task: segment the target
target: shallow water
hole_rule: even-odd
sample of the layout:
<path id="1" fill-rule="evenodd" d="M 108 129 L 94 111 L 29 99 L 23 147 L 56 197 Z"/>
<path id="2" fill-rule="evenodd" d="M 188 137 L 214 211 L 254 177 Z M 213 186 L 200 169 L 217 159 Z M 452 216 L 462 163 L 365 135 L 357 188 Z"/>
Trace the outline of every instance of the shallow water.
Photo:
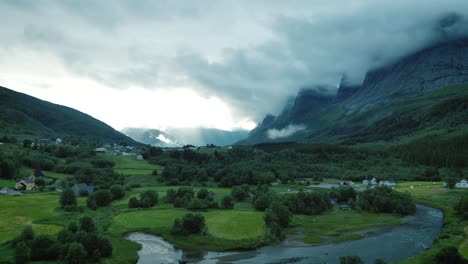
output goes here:
<path id="1" fill-rule="evenodd" d="M 434 239 L 440 232 L 442 226 L 443 216 L 442 211 L 429 207 L 417 205 L 416 215 L 405 217 L 401 224 L 397 226 L 383 229 L 374 236 L 368 237 L 358 240 L 341 243 L 316 246 L 305 246 L 295 247 L 282 244 L 275 246 L 263 247 L 257 250 L 234 252 L 184 252 L 174 247 L 159 237 L 140 233 L 128 234 L 127 239 L 142 244 L 142 249 L 138 252 L 139 256 L 138 264 L 163 263 L 177 263 L 182 260 L 192 263 L 208 264 L 215 263 L 236 263 L 243 264 L 270 263 L 274 264 L 299 263 L 327 263 L 332 264 L 339 263 L 339 256 L 356 255 L 362 258 L 365 263 L 372 263 L 377 257 L 389 262 L 396 262 L 418 254 L 431 246 Z"/>

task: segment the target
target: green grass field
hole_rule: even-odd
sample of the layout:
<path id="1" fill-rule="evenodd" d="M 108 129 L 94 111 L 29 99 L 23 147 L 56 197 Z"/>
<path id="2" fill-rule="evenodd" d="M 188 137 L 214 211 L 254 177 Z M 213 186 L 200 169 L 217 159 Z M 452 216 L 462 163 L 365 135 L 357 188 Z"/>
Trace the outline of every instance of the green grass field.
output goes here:
<path id="1" fill-rule="evenodd" d="M 404 182 L 398 183 L 395 189 L 396 190 L 402 192 L 408 192 L 414 195 L 429 195 L 442 194 L 450 191 L 449 190 L 449 189 L 443 187 L 443 182 L 430 182 L 418 181 L 414 181 L 412 182 Z M 412 186 L 413 188 L 410 187 Z"/>
<path id="2" fill-rule="evenodd" d="M 464 230 L 465 234 L 465 239 L 463 243 L 460 246 L 459 250 L 462 255 L 466 258 L 468 259 L 468 226 L 465 226 Z"/>
<path id="3" fill-rule="evenodd" d="M 115 156 L 105 155 L 102 156 L 106 158 L 113 161 L 115 163 L 114 170 L 119 173 L 126 175 L 151 175 L 154 170 L 158 170 L 158 173 L 162 173 L 163 167 L 156 165 L 151 164 L 144 160 L 138 161 L 135 156 L 125 156 L 117 155 Z"/>
<path id="4" fill-rule="evenodd" d="M 294 215 L 292 223 L 292 228 L 288 228 L 287 233 L 299 235 L 298 237 L 302 242 L 310 244 L 318 244 L 323 242 L 330 238 L 335 242 L 340 242 L 362 238 L 362 235 L 353 233 L 359 231 L 369 229 L 395 225 L 399 224 L 402 218 L 401 217 L 389 214 L 377 214 L 360 212 L 353 210 L 341 210 L 336 207 L 329 212 L 316 216 Z"/>
<path id="5" fill-rule="evenodd" d="M 230 210 L 223 211 L 221 210 L 217 210 L 201 213 L 205 218 L 208 229 L 208 234 L 218 238 L 234 240 L 251 239 L 263 236 L 265 229 L 263 221 L 263 213 L 257 212 L 238 211 Z M 124 230 L 132 230 L 149 229 L 157 233 L 163 233 L 169 231 L 175 219 L 183 217 L 189 211 L 181 209 L 157 209 L 155 210 L 141 210 L 119 214 L 114 219 L 114 228 Z"/>
<path id="6" fill-rule="evenodd" d="M 15 186 L 15 182 L 14 180 L 10 180 L 0 179 L 0 187 L 14 188 Z"/>
<path id="7" fill-rule="evenodd" d="M 16 196 L 0 196 L 0 210 L 1 214 L 0 221 L 0 243 L 10 240 L 19 235 L 25 226 L 32 225 L 35 230 L 39 233 L 50 234 L 55 234 L 63 227 L 56 225 L 50 225 L 34 224 L 34 220 L 56 216 L 60 214 L 53 210 L 59 206 L 58 201 L 58 195 L 44 194 L 32 194 L 34 195 Z"/>

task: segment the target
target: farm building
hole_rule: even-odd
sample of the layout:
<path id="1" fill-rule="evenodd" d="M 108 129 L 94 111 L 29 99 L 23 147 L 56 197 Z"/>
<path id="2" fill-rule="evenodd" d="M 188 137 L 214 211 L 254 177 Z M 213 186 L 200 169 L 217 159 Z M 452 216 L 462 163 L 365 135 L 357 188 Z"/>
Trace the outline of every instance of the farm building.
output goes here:
<path id="1" fill-rule="evenodd" d="M 468 188 L 468 181 L 465 179 L 463 179 L 461 180 L 455 184 L 455 187 L 460 188 Z"/>
<path id="2" fill-rule="evenodd" d="M 363 184 L 368 185 L 376 185 L 378 183 L 376 178 L 372 176 L 368 176 L 363 180 Z"/>

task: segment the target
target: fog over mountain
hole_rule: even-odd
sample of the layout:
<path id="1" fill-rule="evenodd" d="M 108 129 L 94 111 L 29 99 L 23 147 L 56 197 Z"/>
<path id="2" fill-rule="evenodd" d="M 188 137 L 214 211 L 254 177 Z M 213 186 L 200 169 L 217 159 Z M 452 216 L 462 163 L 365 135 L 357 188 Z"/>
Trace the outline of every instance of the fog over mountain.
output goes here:
<path id="1" fill-rule="evenodd" d="M 185 1 L 39 1 L 16 0 L 0 2 L 0 9 L 4 17 L 0 31 L 4 40 L 0 44 L 0 59 L 11 62 L 0 66 L 0 82 L 13 83 L 28 78 L 16 75 L 16 69 L 30 73 L 28 87 L 61 87 L 64 91 L 69 89 L 65 80 L 62 86 L 52 80 L 66 75 L 66 80 L 81 79 L 91 80 L 111 89 L 120 90 L 142 88 L 149 90 L 162 91 L 180 87 L 194 91 L 204 97 L 216 97 L 228 105 L 234 121 L 250 119 L 258 123 L 268 113 L 278 114 L 289 98 L 305 87 L 324 86 L 330 94 L 335 92 L 343 75 L 347 76 L 350 85 L 361 84 L 368 71 L 390 63 L 416 51 L 444 40 L 458 37 L 468 32 L 468 2 L 463 0 L 432 1 L 418 0 L 377 1 L 373 0 L 343 1 Z M 151 113 L 140 111 L 145 120 L 149 120 Z M 165 99 L 154 97 L 155 106 Z M 106 99 L 99 103 L 113 107 Z M 183 111 L 191 112 L 189 107 Z"/>

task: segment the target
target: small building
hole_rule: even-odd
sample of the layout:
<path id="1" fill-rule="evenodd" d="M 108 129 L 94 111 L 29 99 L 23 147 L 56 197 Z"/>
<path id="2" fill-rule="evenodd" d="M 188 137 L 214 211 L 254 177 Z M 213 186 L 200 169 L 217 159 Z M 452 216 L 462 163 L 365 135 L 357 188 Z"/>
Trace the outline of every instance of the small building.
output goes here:
<path id="1" fill-rule="evenodd" d="M 71 187 L 73 188 L 71 188 L 75 195 L 76 196 L 80 196 L 81 193 L 86 192 L 87 192 L 88 195 L 92 194 L 94 191 L 94 186 L 88 185 L 84 183 L 79 183 L 81 184 L 76 184 Z"/>
<path id="2" fill-rule="evenodd" d="M 141 155 L 137 155 L 136 159 L 140 161 L 145 159 L 143 157 L 142 155 Z"/>
<path id="3" fill-rule="evenodd" d="M 15 187 L 16 190 L 28 190 L 26 191 L 33 190 L 35 187 L 35 179 L 25 178 L 27 179 L 22 179 L 16 182 Z"/>
<path id="4" fill-rule="evenodd" d="M 351 207 L 347 204 L 341 204 L 340 207 L 341 210 L 351 210 Z"/>
<path id="5" fill-rule="evenodd" d="M 455 187 L 460 188 L 468 188 L 468 181 L 465 179 L 463 179 L 461 180 L 455 184 Z"/>
<path id="6" fill-rule="evenodd" d="M 350 180 L 346 180 L 348 181 L 341 181 L 340 184 L 341 185 L 347 186 L 346 185 L 350 186 L 354 185 L 354 182 Z"/>
<path id="7" fill-rule="evenodd" d="M 372 176 L 368 176 L 363 180 L 363 184 L 368 185 L 376 185 L 378 183 L 376 178 Z"/>
<path id="8" fill-rule="evenodd" d="M 62 139 L 61 138 L 57 138 L 55 141 L 55 144 L 60 145 L 58 144 L 62 144 Z"/>
<path id="9" fill-rule="evenodd" d="M 97 148 L 96 147 L 95 152 L 100 153 L 106 153 L 106 148 L 104 148 L 100 147 L 102 148 Z"/>
<path id="10" fill-rule="evenodd" d="M 382 186 L 396 186 L 396 182 L 392 180 L 383 180 L 379 182 L 379 185 Z"/>
<path id="11" fill-rule="evenodd" d="M 281 181 L 279 180 L 277 180 L 273 182 L 272 181 L 271 186 L 279 186 L 277 185 L 281 184 Z"/>

